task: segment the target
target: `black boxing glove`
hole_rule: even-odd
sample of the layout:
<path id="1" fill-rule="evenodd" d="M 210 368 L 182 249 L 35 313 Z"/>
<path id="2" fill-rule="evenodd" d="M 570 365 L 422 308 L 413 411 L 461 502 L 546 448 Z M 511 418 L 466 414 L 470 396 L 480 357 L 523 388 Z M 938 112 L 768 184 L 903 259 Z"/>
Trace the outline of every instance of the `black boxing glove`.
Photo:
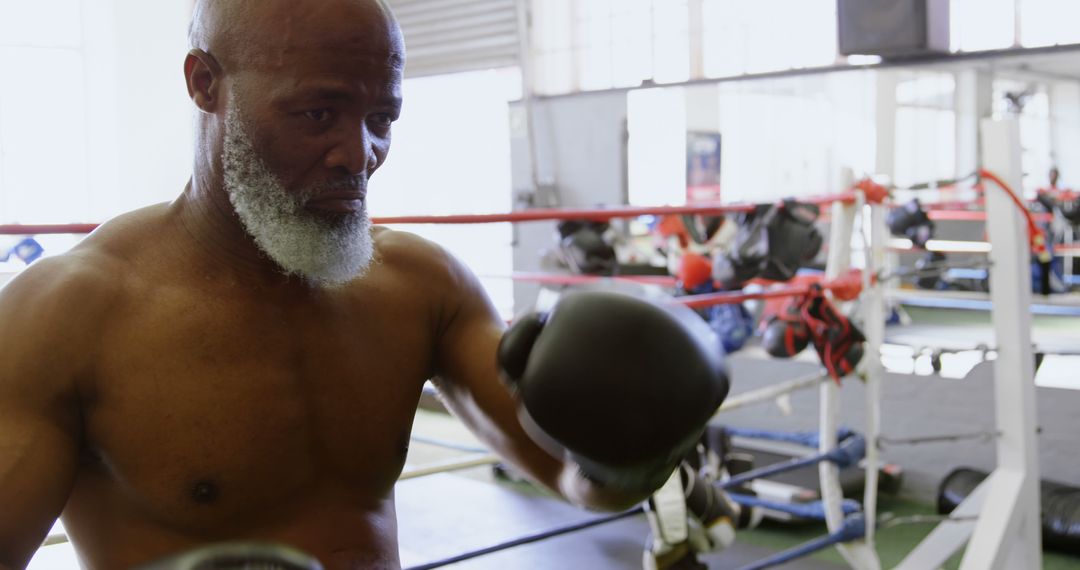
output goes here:
<path id="1" fill-rule="evenodd" d="M 920 249 L 925 248 L 927 242 L 933 237 L 935 226 L 926 213 L 918 200 L 915 199 L 903 205 L 892 209 L 887 214 L 886 222 L 892 235 L 900 237 L 906 237 L 911 240 L 914 245 Z"/>
<path id="2" fill-rule="evenodd" d="M 1062 198 L 1058 203 L 1058 207 L 1064 218 L 1066 218 L 1072 225 L 1080 225 L 1080 197 L 1074 196 L 1068 199 Z"/>
<path id="3" fill-rule="evenodd" d="M 759 205 L 753 211 L 740 213 L 736 219 L 738 227 L 731 249 L 724 254 L 714 256 L 713 279 L 720 283 L 722 289 L 728 290 L 741 288 L 746 282 L 756 277 L 766 268 L 769 251 L 769 235 L 768 226 L 775 214 L 775 209 L 768 205 Z"/>
<path id="4" fill-rule="evenodd" d="M 794 277 L 798 269 L 811 262 L 821 250 L 823 239 L 815 224 L 820 214 L 820 209 L 817 205 L 798 202 L 792 199 L 786 199 L 782 206 L 774 206 L 768 215 L 768 253 L 765 266 L 760 276 L 765 279 L 776 281 L 787 281 Z"/>
<path id="5" fill-rule="evenodd" d="M 531 314 L 516 321 L 504 335 L 498 349 L 498 364 L 519 402 L 519 417 L 525 430 L 547 451 L 577 463 L 583 475 L 601 486 L 648 494 L 665 483 L 683 456 L 695 445 L 705 426 L 728 392 L 730 382 L 718 339 L 701 318 L 685 307 L 658 303 L 619 293 L 579 292 L 566 295 L 549 314 Z"/>
<path id="6" fill-rule="evenodd" d="M 812 342 L 830 376 L 838 383 L 842 377 L 853 372 L 864 354 L 865 335 L 826 298 L 820 285 L 813 285 L 803 302 L 802 309 L 803 321 L 807 324 Z"/>
<path id="7" fill-rule="evenodd" d="M 916 272 L 915 281 L 916 286 L 921 289 L 936 290 L 944 288 L 945 285 L 942 280 L 942 275 L 945 271 L 945 262 L 947 258 L 945 254 L 938 252 L 928 252 L 925 256 L 917 260 L 913 266 Z"/>
<path id="8" fill-rule="evenodd" d="M 714 279 L 720 282 L 725 289 L 741 288 L 746 281 L 758 276 L 772 281 L 787 281 L 794 277 L 798 269 L 813 260 L 823 246 L 823 239 L 815 224 L 821 211 L 818 206 L 788 199 L 779 205 L 760 205 L 751 212 L 741 213 L 738 219 L 739 227 L 733 246 L 726 255 L 717 257 L 714 263 Z"/>
<path id="9" fill-rule="evenodd" d="M 810 341 L 810 331 L 808 325 L 803 319 L 801 305 L 792 297 L 783 307 L 767 324 L 762 335 L 762 347 L 772 356 L 782 358 L 791 358 L 806 348 Z"/>
<path id="10" fill-rule="evenodd" d="M 558 229 L 560 239 L 559 246 L 561 254 L 565 262 L 574 272 L 589 275 L 614 275 L 617 267 L 617 259 L 614 247 L 604 236 L 609 227 L 607 223 L 578 221 L 571 220 L 560 223 Z"/>

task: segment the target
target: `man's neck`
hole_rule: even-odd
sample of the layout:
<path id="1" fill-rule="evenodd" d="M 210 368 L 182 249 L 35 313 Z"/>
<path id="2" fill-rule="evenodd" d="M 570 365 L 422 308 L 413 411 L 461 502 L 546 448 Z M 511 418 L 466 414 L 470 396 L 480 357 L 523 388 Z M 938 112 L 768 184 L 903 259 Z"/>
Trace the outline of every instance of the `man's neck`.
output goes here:
<path id="1" fill-rule="evenodd" d="M 244 229 L 225 193 L 223 188 L 204 182 L 200 183 L 198 177 L 193 177 L 180 197 L 171 206 L 177 210 L 180 222 L 202 253 L 214 261 L 214 265 L 220 267 L 240 280 L 267 286 L 279 286 L 297 284 L 301 279 L 284 275 L 278 266 L 263 253 Z"/>

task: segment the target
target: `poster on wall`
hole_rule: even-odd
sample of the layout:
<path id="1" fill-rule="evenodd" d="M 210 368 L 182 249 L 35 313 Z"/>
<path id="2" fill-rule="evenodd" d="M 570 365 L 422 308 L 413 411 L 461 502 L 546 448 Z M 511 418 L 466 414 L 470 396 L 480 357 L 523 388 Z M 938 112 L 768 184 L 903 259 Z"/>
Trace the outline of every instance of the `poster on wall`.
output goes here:
<path id="1" fill-rule="evenodd" d="M 712 202 L 720 201 L 721 134 L 712 132 L 688 132 L 687 147 L 687 186 L 686 199 L 687 203 Z"/>

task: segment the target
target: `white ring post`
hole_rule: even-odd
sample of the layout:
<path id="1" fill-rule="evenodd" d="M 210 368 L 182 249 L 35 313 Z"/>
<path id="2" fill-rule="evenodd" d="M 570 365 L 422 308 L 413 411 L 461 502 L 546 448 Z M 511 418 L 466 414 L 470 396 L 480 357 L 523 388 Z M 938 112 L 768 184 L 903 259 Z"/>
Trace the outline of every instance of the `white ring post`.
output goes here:
<path id="1" fill-rule="evenodd" d="M 874 549 L 874 542 L 876 526 L 879 471 L 879 448 L 881 397 L 884 369 L 879 352 L 885 336 L 885 312 L 883 284 L 873 278 L 886 268 L 886 249 L 889 237 L 886 221 L 886 206 L 874 203 L 870 208 L 870 215 L 862 218 L 869 223 L 870 228 L 863 227 L 864 234 L 869 228 L 869 244 L 866 253 L 866 261 L 863 276 L 863 294 L 864 320 L 862 326 L 867 339 L 863 361 L 865 376 L 865 419 L 864 434 L 866 441 L 865 474 L 865 486 L 863 510 L 867 520 L 866 541 L 869 548 Z"/>
<path id="2" fill-rule="evenodd" d="M 853 203 L 834 202 L 832 206 L 828 256 L 825 274 L 826 281 L 836 279 L 851 267 L 851 245 L 855 215 L 858 209 Z M 826 453 L 836 448 L 838 443 L 837 432 L 839 425 L 839 386 L 830 378 L 820 384 L 819 439 L 819 452 Z M 830 533 L 837 532 L 844 526 L 844 516 L 841 506 L 843 496 L 839 481 L 839 468 L 831 461 L 821 461 L 818 465 L 822 499 L 825 510 L 827 527 Z M 852 568 L 859 570 L 876 570 L 881 567 L 876 554 L 864 541 L 854 541 L 849 543 L 836 545 L 839 551 Z"/>
<path id="3" fill-rule="evenodd" d="M 1031 317 L 1032 287 L 1029 237 L 1023 216 L 1003 190 L 988 186 L 986 196 L 991 254 L 990 286 L 993 306 L 992 316 L 999 350 L 994 366 L 995 405 L 998 431 L 997 468 L 988 480 L 989 492 L 962 563 L 961 570 L 992 569 L 1041 568 L 1041 530 L 1038 462 L 1035 417 L 1034 357 L 1031 340 Z M 983 120 L 984 164 L 1020 194 L 1022 187 L 1019 124 L 1015 118 L 1001 121 Z"/>
<path id="4" fill-rule="evenodd" d="M 1037 449 L 1035 415 L 1034 359 L 1032 347 L 1030 306 L 1032 301 L 1029 235 L 1021 213 L 1004 191 L 989 183 L 986 190 L 987 220 L 991 250 L 990 287 L 998 357 L 994 364 L 994 385 L 996 420 L 999 437 L 997 443 L 997 468 L 952 514 L 957 517 L 979 515 L 975 523 L 945 522 L 938 526 L 897 568 L 904 570 L 921 570 L 938 567 L 966 542 L 968 546 L 960 566 L 961 570 L 1041 569 L 1040 480 Z M 1015 118 L 982 121 L 983 159 L 985 166 L 1019 193 L 1022 187 L 1019 125 Z"/>

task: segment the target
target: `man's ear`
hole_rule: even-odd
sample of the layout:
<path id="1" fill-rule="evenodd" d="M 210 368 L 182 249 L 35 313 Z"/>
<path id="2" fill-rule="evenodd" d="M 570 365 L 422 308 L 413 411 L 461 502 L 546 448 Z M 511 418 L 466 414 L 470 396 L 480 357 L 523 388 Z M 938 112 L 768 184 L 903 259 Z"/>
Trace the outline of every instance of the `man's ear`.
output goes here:
<path id="1" fill-rule="evenodd" d="M 190 98 L 201 111 L 212 114 L 217 108 L 222 94 L 222 86 L 221 82 L 223 74 L 221 66 L 213 56 L 201 49 L 195 48 L 190 51 L 185 59 L 184 68 L 185 78 Z"/>

